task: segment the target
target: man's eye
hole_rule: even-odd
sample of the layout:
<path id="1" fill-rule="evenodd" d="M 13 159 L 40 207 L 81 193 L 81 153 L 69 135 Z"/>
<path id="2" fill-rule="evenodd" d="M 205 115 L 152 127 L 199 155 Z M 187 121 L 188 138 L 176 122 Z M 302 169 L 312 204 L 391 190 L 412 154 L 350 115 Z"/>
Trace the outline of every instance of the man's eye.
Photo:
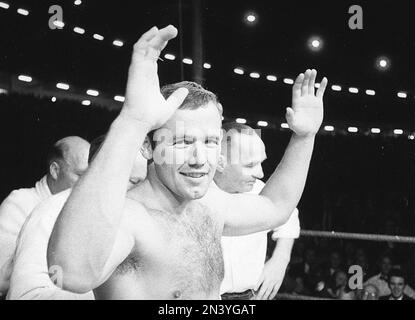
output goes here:
<path id="1" fill-rule="evenodd" d="M 207 142 L 208 145 L 215 146 L 219 145 L 219 141 L 216 139 L 208 139 Z"/>

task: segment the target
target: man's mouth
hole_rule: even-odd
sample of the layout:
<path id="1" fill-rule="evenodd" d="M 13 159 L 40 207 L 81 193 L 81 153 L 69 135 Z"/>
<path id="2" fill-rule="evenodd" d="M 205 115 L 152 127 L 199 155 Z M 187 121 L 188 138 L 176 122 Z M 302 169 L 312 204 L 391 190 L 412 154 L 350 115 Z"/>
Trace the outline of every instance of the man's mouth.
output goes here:
<path id="1" fill-rule="evenodd" d="M 179 173 L 187 177 L 192 178 L 196 178 L 194 179 L 201 178 L 207 175 L 207 173 L 191 172 L 188 173 L 182 172 Z"/>

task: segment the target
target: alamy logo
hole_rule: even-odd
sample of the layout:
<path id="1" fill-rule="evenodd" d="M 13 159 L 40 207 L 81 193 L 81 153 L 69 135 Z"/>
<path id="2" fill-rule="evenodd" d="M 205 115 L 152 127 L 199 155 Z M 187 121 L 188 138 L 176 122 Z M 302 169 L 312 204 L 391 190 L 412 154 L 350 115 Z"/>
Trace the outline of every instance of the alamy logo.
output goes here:
<path id="1" fill-rule="evenodd" d="M 349 288 L 352 290 L 361 289 L 363 289 L 363 270 L 361 266 L 357 265 L 352 265 L 351 267 L 350 265 L 348 272 L 350 276 L 348 284 L 349 284 Z"/>
<path id="2" fill-rule="evenodd" d="M 53 30 L 58 29 L 62 29 L 63 25 L 59 24 L 63 22 L 63 10 L 61 6 L 57 5 L 53 5 L 49 7 L 48 13 L 53 15 L 49 18 L 48 24 L 49 28 Z"/>
<path id="3" fill-rule="evenodd" d="M 362 30 L 363 28 L 363 10 L 361 6 L 357 5 L 353 5 L 349 7 L 349 9 L 348 13 L 353 15 L 349 18 L 348 26 L 349 25 L 350 30 Z"/>

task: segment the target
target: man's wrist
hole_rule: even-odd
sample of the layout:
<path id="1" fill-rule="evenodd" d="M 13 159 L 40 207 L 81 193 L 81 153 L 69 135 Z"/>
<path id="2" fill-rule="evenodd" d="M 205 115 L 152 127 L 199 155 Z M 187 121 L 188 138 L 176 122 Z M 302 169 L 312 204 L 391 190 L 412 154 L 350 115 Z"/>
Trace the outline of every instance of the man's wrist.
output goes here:
<path id="1" fill-rule="evenodd" d="M 300 140 L 305 140 L 314 141 L 317 133 L 313 133 L 305 134 L 300 135 L 293 131 L 292 136 L 293 139 Z"/>
<path id="2" fill-rule="evenodd" d="M 150 124 L 143 121 L 138 120 L 128 115 L 121 112 L 118 116 L 114 121 L 112 125 L 114 127 L 118 127 L 122 128 L 126 130 L 130 130 L 135 133 L 138 134 L 142 134 L 147 135 L 151 130 L 151 126 Z"/>

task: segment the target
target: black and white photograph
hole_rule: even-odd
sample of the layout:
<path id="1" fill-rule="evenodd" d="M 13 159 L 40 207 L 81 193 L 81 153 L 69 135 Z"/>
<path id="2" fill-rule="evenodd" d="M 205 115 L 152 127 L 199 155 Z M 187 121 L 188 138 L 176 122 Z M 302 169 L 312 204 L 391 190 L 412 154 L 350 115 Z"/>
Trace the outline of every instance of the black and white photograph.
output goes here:
<path id="1" fill-rule="evenodd" d="M 255 316 L 255 306 L 273 308 L 287 301 L 376 300 L 415 300 L 415 46 L 413 9 L 410 1 L 372 1 L 158 0 L 149 1 L 47 0 L 0 0 L 0 204 L 0 300 L 102 300 L 131 300 L 162 301 L 152 312 L 151 320 L 180 316 L 184 319 L 204 315 Z M 197 306 L 181 300 L 204 302 Z"/>

